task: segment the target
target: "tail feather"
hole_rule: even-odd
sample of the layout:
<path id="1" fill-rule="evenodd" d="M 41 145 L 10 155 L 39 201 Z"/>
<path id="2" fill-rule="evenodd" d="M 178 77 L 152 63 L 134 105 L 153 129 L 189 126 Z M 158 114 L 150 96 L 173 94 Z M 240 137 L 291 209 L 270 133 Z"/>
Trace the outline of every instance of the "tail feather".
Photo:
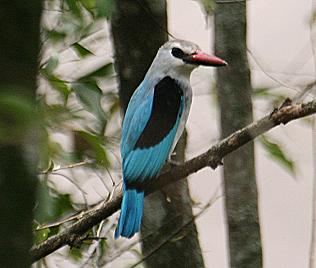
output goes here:
<path id="1" fill-rule="evenodd" d="M 121 208 L 121 212 L 118 223 L 114 236 L 116 240 L 120 236 L 131 238 L 135 233 L 139 232 L 141 224 L 144 200 L 144 192 L 138 190 L 134 188 L 130 189 L 126 188 L 125 183 L 123 186 L 123 198 Z"/>

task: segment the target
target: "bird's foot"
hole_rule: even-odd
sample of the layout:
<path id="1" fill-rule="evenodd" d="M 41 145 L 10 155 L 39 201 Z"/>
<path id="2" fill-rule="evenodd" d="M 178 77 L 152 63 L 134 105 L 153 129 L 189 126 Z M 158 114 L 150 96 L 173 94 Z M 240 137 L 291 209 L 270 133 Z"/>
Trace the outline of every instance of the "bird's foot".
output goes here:
<path id="1" fill-rule="evenodd" d="M 172 166 L 179 166 L 183 165 L 183 162 L 175 160 L 174 160 L 170 158 L 170 159 L 167 160 L 167 164 L 171 165 Z"/>
<path id="2" fill-rule="evenodd" d="M 222 166 L 223 164 L 222 159 L 217 157 L 212 157 L 208 160 L 208 164 L 211 168 L 215 170 L 218 166 Z"/>
<path id="3" fill-rule="evenodd" d="M 159 174 L 162 174 L 169 171 L 174 167 L 178 167 L 183 165 L 183 162 L 178 161 L 170 159 L 168 159 L 165 164 L 163 168 L 162 169 Z"/>

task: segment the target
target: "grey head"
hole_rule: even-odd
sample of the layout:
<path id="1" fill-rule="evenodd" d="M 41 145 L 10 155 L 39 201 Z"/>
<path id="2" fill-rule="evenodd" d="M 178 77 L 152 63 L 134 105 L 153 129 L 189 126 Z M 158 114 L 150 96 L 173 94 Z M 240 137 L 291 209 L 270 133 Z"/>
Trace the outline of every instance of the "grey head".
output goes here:
<path id="1" fill-rule="evenodd" d="M 199 46 L 189 41 L 175 39 L 167 42 L 159 49 L 150 69 L 149 72 L 152 75 L 157 75 L 161 76 L 166 75 L 170 75 L 174 77 L 178 76 L 182 76 L 189 77 L 191 73 L 194 69 L 200 65 L 217 67 L 218 66 L 224 66 L 228 64 L 226 62 L 217 57 L 208 55 L 202 52 Z"/>

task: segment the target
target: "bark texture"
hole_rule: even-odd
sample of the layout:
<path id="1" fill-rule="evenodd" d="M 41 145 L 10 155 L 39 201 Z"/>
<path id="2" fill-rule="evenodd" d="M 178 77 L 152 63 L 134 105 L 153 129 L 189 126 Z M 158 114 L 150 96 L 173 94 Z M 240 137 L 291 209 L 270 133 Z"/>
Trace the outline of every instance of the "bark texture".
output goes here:
<path id="1" fill-rule="evenodd" d="M 130 98 L 134 91 L 140 83 L 156 54 L 159 47 L 167 41 L 167 20 L 166 1 L 154 0 L 155 1 L 145 0 L 116 0 L 116 12 L 112 21 L 112 29 L 116 60 L 116 68 L 119 75 L 120 89 L 120 98 L 123 111 L 125 112 Z M 203 260 L 195 224 L 191 224 L 180 237 L 162 245 L 162 241 L 169 237 L 171 232 L 192 217 L 191 201 L 187 181 L 184 180 L 157 192 L 146 199 L 145 203 L 141 234 L 143 239 L 142 249 L 145 261 L 147 267 L 157 267 L 157 265 L 161 265 L 169 267 L 203 267 Z M 179 160 L 183 161 L 185 146 L 185 140 L 182 140 L 182 146 L 179 150 Z"/>
<path id="2" fill-rule="evenodd" d="M 167 25 L 166 2 L 158 0 L 151 1 L 147 0 L 116 0 L 116 6 L 111 25 L 115 52 L 115 67 L 119 77 L 120 88 L 119 93 L 122 109 L 124 114 L 130 98 L 137 87 L 143 79 L 146 72 L 155 56 L 158 49 L 168 38 L 166 31 Z"/>
<path id="3" fill-rule="evenodd" d="M 221 164 L 221 159 L 232 153 L 253 140 L 260 135 L 281 124 L 286 124 L 291 121 L 314 114 L 316 113 L 316 100 L 305 104 L 294 104 L 282 105 L 282 107 L 273 111 L 268 115 L 235 132 L 212 147 L 205 152 L 187 161 L 183 165 L 166 168 L 158 178 L 150 185 L 146 194 L 147 195 L 175 182 L 185 178 L 190 175 L 206 167 L 210 167 L 214 169 Z M 69 226 L 63 228 L 63 231 L 50 237 L 42 243 L 33 246 L 31 250 L 32 261 L 34 262 L 44 257 L 62 247 L 66 245 L 72 246 L 75 242 L 82 241 L 86 236 L 86 232 L 117 211 L 120 207 L 122 195 L 121 191 L 115 191 L 111 200 L 104 201 L 85 212 L 79 214 L 75 221 Z"/>
<path id="4" fill-rule="evenodd" d="M 1 103 L 0 112 L 1 129 L 0 140 L 0 226 L 1 233 L 0 238 L 0 267 L 29 267 L 31 263 L 29 251 L 32 244 L 32 224 L 36 190 L 36 164 L 34 160 L 35 145 L 34 140 L 36 129 L 32 127 L 32 115 L 26 115 L 22 112 L 29 108 L 34 107 L 35 99 L 37 68 L 37 62 L 39 50 L 39 34 L 41 7 L 41 0 L 36 0 L 27 2 L 14 0 L 10 1 L 1 1 L 0 18 L 0 99 Z"/>
<path id="5" fill-rule="evenodd" d="M 154 193 L 145 202 L 144 209 L 145 213 L 142 226 L 143 248 L 143 252 L 148 267 L 204 267 L 203 257 L 198 239 L 198 235 L 194 221 L 183 229 L 182 227 L 193 218 L 192 208 L 192 204 L 189 191 L 187 178 L 172 184 L 168 185 L 161 190 Z M 175 150 L 176 154 L 172 160 L 183 163 L 184 159 L 186 144 L 186 132 L 179 141 Z"/>
<path id="6" fill-rule="evenodd" d="M 252 90 L 247 55 L 247 43 L 246 2 L 223 2 L 217 4 L 215 12 L 215 54 L 226 60 L 229 65 L 227 68 L 221 68 L 217 69 L 217 92 L 220 106 L 221 124 L 221 134 L 223 138 L 253 121 L 251 94 Z M 252 142 L 229 155 L 224 160 L 225 201 L 229 235 L 230 263 L 232 268 L 243 267 L 262 267 L 262 258 L 260 232 L 260 228 L 258 216 L 258 200 L 255 171 L 254 154 L 254 145 Z"/>

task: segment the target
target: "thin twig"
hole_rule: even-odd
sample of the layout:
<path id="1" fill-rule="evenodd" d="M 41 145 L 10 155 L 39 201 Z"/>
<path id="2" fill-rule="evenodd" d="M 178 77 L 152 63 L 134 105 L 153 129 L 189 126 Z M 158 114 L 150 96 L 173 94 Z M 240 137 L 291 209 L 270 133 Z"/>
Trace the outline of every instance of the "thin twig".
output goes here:
<path id="1" fill-rule="evenodd" d="M 98 241 L 102 240 L 106 240 L 109 238 L 105 237 L 91 236 L 89 236 L 85 238 L 84 241 L 91 240 Z"/>
<path id="2" fill-rule="evenodd" d="M 55 167 L 51 170 L 47 169 L 49 170 L 42 171 L 38 174 L 43 175 L 44 175 L 61 170 L 68 169 L 70 169 L 86 165 L 90 164 L 94 163 L 93 162 L 85 160 L 85 161 L 80 162 L 71 164 L 64 166 L 57 166 Z"/>
<path id="3" fill-rule="evenodd" d="M 83 198 L 85 205 L 86 209 L 88 206 L 88 202 L 86 196 L 87 192 L 84 191 L 84 189 L 82 189 L 80 185 L 73 180 L 71 178 L 64 174 L 55 172 L 51 172 L 53 173 L 50 173 L 50 175 L 56 175 L 61 177 L 67 180 L 75 186 L 80 192 Z"/>
<path id="4" fill-rule="evenodd" d="M 115 182 L 113 178 L 111 173 L 107 167 L 105 167 L 106 170 L 109 176 L 112 183 L 112 187 L 115 187 Z"/>
<path id="5" fill-rule="evenodd" d="M 102 31 L 104 31 L 104 27 L 100 27 L 102 28 L 97 29 L 94 31 L 85 36 L 84 37 L 73 42 L 66 47 L 64 47 L 55 53 L 59 55 L 66 51 L 73 48 L 71 47 L 75 44 L 93 36 L 93 35 L 97 34 Z M 49 58 L 45 59 L 41 62 L 39 67 L 40 69 L 44 67 L 48 62 Z"/>
<path id="6" fill-rule="evenodd" d="M 235 132 L 212 147 L 204 153 L 184 163 L 183 165 L 170 167 L 163 171 L 159 177 L 150 184 L 146 189 L 146 194 L 153 192 L 171 183 L 187 177 L 191 174 L 195 173 L 206 167 L 216 168 L 221 162 L 222 158 L 249 142 L 253 140 L 260 135 L 281 124 L 285 124 L 293 120 L 307 116 L 316 113 L 316 101 L 312 101 L 305 104 L 291 104 L 288 100 L 286 105 L 282 105 L 280 109 L 275 109 L 272 113 Z M 44 257 L 58 249 L 72 242 L 74 236 L 80 236 L 86 232 L 95 225 L 110 216 L 119 209 L 122 198 L 122 192 L 117 186 L 113 195 L 107 202 L 102 202 L 94 207 L 85 212 L 81 218 L 59 233 L 49 238 L 45 241 L 32 247 L 31 252 L 31 259 L 34 262 Z"/>
<path id="7" fill-rule="evenodd" d="M 296 94 L 293 98 L 293 102 L 296 103 L 298 103 L 302 101 L 306 96 L 306 95 L 310 93 L 316 85 L 316 80 L 306 85 L 304 89 L 301 91 L 296 93 Z"/>
<path id="8" fill-rule="evenodd" d="M 132 249 L 133 247 L 139 243 L 143 243 L 145 241 L 154 234 L 161 233 L 161 228 L 158 229 L 153 231 L 145 236 L 143 236 L 139 239 L 135 240 L 134 242 L 130 243 L 127 245 L 125 245 L 116 252 L 113 253 L 107 257 L 106 262 L 108 264 L 112 262 L 122 255 L 123 253 L 128 251 Z M 177 215 L 173 217 L 168 219 L 168 222 L 165 224 L 167 225 L 175 221 L 180 215 L 179 214 L 175 214 Z"/>
<path id="9" fill-rule="evenodd" d="M 71 221 L 78 220 L 83 216 L 85 211 L 81 211 L 75 215 L 69 217 L 63 220 L 58 221 L 53 223 L 48 224 L 44 224 L 39 226 L 35 229 L 35 231 L 39 231 L 45 229 L 59 226 L 67 222 Z"/>
<path id="10" fill-rule="evenodd" d="M 280 85 L 285 87 L 297 91 L 295 92 L 300 92 L 300 89 L 291 86 L 287 84 L 275 77 L 270 74 L 266 71 L 265 70 L 262 66 L 258 59 L 257 59 L 249 48 L 247 48 L 247 51 L 250 56 L 251 56 L 254 61 L 265 75 Z"/>
<path id="11" fill-rule="evenodd" d="M 184 224 L 174 230 L 171 235 L 164 239 L 164 241 L 154 248 L 150 253 L 145 256 L 140 260 L 131 266 L 130 268 L 134 268 L 135 267 L 146 260 L 147 259 L 160 249 L 163 246 L 180 233 L 187 227 L 193 223 L 196 219 L 206 212 L 206 210 L 212 206 L 218 199 L 222 197 L 218 195 L 218 192 L 220 188 L 219 186 L 211 198 L 207 203 L 200 211 Z"/>
<path id="12" fill-rule="evenodd" d="M 86 267 L 90 267 L 89 264 L 93 259 L 94 256 L 97 252 L 98 247 L 101 240 L 105 240 L 108 238 L 104 237 L 101 237 L 101 233 L 104 223 L 104 219 L 99 225 L 97 230 L 96 232 L 96 236 L 90 236 L 84 239 L 87 240 L 92 240 L 93 242 L 93 244 L 89 247 L 88 252 L 88 256 L 86 260 L 80 267 L 82 268 Z"/>
<path id="13" fill-rule="evenodd" d="M 112 262 L 122 255 L 123 253 L 128 251 L 132 249 L 133 247 L 139 243 L 143 243 L 145 241 L 150 237 L 158 233 L 161 233 L 163 227 L 161 227 L 148 234 L 144 237 L 142 235 L 141 239 L 139 239 L 133 242 L 122 248 L 117 252 L 116 252 L 110 256 L 106 259 L 106 263 L 108 264 Z M 212 196 L 212 198 L 202 207 L 200 207 L 201 211 L 193 217 L 193 220 L 202 215 L 203 209 L 204 211 L 211 205 L 207 205 L 214 199 L 214 197 L 218 195 L 219 190 L 221 189 L 222 183 L 217 187 L 217 188 Z M 173 222 L 179 217 L 179 214 L 175 215 L 177 216 L 171 218 L 165 225 L 171 224 Z M 217 199 L 213 201 L 214 204 Z M 220 197 L 221 196 L 217 197 L 220 198 Z M 184 228 L 183 226 L 182 229 Z"/>

